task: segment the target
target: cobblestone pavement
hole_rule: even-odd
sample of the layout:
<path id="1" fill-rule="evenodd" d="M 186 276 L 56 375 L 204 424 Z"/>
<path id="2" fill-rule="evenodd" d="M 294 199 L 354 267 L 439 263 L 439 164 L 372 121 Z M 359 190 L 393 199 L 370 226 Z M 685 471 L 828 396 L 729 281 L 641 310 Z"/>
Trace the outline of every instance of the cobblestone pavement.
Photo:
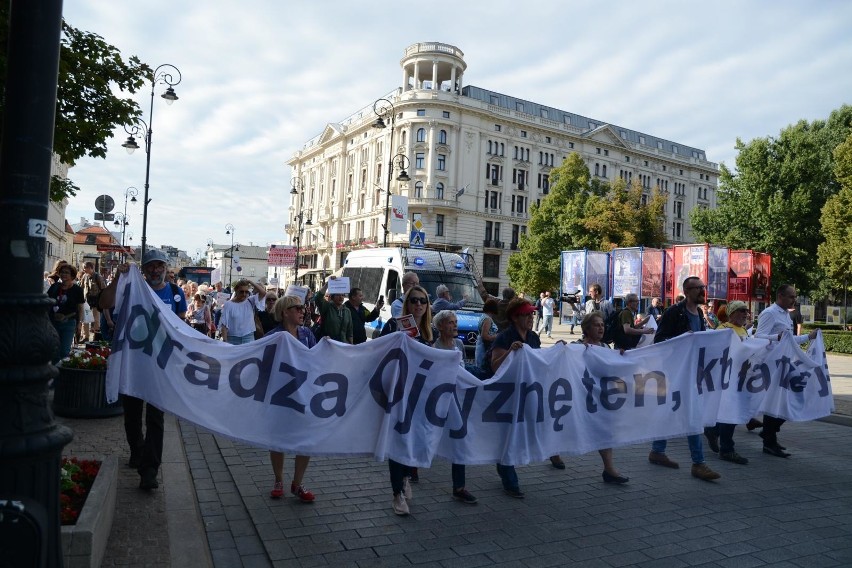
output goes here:
<path id="1" fill-rule="evenodd" d="M 703 482 L 690 477 L 685 439 L 671 440 L 667 454 L 683 465 L 678 471 L 648 464 L 646 443 L 615 450 L 617 468 L 632 479 L 625 487 L 602 484 L 598 454 L 565 458 L 567 469 L 561 472 L 544 463 L 517 468 L 527 499 L 517 500 L 504 496 L 494 467 L 467 467 L 467 488 L 479 498 L 479 504 L 467 505 L 451 500 L 449 464 L 439 461 L 421 471 L 409 517 L 397 517 L 392 511 L 387 465 L 368 458 L 313 458 L 304 483 L 318 495 L 315 504 L 303 504 L 292 496 L 272 501 L 268 496 L 272 480 L 268 453 L 209 433 L 180 420 L 168 419 L 161 489 L 147 494 L 137 489 L 138 475 L 127 467 L 120 472 L 116 518 L 103 566 L 409 566 L 441 567 L 493 565 L 529 567 L 571 565 L 596 567 L 765 566 L 779 567 L 852 566 L 852 427 L 852 357 L 828 356 L 837 414 L 824 421 L 784 424 L 781 440 L 794 455 L 786 460 L 762 454 L 759 436 L 737 428 L 737 451 L 752 460 L 746 467 L 724 462 L 708 451 L 707 463 L 723 475 L 718 482 Z M 59 420 L 74 429 L 75 439 L 64 451 L 64 455 L 118 455 L 122 465 L 128 458 L 121 417 L 96 420 Z M 557 326 L 553 340 L 544 339 L 545 346 L 568 334 Z M 292 475 L 292 456 L 286 456 L 285 477 Z"/>

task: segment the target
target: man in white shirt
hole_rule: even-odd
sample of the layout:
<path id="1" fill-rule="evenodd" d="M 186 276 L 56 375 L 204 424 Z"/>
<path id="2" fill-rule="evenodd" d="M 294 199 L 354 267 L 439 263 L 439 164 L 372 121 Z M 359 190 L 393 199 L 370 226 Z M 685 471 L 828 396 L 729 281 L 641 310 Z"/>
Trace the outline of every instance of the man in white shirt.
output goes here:
<path id="1" fill-rule="evenodd" d="M 544 321 L 543 329 L 548 338 L 553 338 L 551 334 L 553 321 L 555 302 L 551 296 L 550 291 L 545 291 L 545 297 L 542 301 L 542 313 Z"/>
<path id="2" fill-rule="evenodd" d="M 779 341 L 785 332 L 794 333 L 793 321 L 788 310 L 795 305 L 797 294 L 795 287 L 789 284 L 782 284 L 776 292 L 776 302 L 759 314 L 756 336 L 774 341 Z M 765 414 L 763 429 L 760 435 L 763 439 L 763 452 L 778 457 L 788 457 L 792 454 L 785 452 L 786 448 L 778 444 L 777 435 L 785 420 Z M 818 330 L 813 330 L 809 334 L 795 335 L 794 339 L 800 344 L 816 338 Z"/>

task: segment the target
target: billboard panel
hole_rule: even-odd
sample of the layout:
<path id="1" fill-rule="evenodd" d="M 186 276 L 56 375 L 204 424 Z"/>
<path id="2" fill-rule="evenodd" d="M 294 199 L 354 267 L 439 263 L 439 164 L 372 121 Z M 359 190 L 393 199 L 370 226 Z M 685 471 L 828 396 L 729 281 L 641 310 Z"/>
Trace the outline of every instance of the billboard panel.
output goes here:
<path id="1" fill-rule="evenodd" d="M 707 293 L 706 295 L 707 299 L 727 299 L 728 293 L 729 249 L 726 247 L 710 246 L 708 250 Z"/>
<path id="2" fill-rule="evenodd" d="M 611 253 L 613 269 L 613 297 L 623 297 L 630 293 L 640 295 L 641 289 L 640 290 L 642 270 L 641 266 L 642 256 L 642 250 L 639 248 L 615 248 Z"/>

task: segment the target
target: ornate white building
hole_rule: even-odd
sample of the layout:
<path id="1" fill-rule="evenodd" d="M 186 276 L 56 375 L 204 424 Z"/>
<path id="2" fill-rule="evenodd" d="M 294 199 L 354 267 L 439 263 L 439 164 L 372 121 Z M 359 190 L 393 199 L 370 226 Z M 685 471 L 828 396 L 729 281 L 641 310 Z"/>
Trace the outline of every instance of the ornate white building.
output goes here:
<path id="1" fill-rule="evenodd" d="M 349 251 L 367 246 L 381 246 L 384 241 L 388 183 L 392 195 L 407 196 L 409 230 L 420 224 L 428 247 L 452 250 L 469 249 L 483 274 L 483 280 L 491 293 L 508 284 L 507 262 L 527 227 L 530 205 L 549 193 L 549 172 L 572 152 L 581 154 L 593 175 L 605 180 L 623 179 L 640 182 L 649 194 L 655 185 L 668 195 L 666 227 L 671 243 L 692 242 L 688 211 L 695 207 L 715 207 L 718 165 L 708 161 L 703 150 L 545 105 L 462 83 L 467 66 L 461 49 L 444 43 L 416 43 L 406 48 L 401 61 L 403 86 L 339 122 L 330 123 L 288 161 L 297 193 L 292 196 L 286 230 L 294 245 L 301 229 L 300 275 L 306 270 L 336 271 Z M 409 245 L 409 232 L 387 234 L 387 245 Z M 378 116 L 382 117 L 385 128 L 374 128 Z M 398 181 L 404 171 L 410 181 Z"/>

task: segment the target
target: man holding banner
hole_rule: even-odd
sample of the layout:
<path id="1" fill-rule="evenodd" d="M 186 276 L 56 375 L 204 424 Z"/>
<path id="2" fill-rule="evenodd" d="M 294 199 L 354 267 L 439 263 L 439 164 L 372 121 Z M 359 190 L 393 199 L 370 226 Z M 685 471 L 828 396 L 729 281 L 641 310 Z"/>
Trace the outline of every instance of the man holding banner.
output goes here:
<path id="1" fill-rule="evenodd" d="M 690 276 L 683 281 L 684 300 L 673 306 L 663 314 L 656 332 L 654 342 L 659 343 L 678 336 L 688 332 L 698 332 L 706 330 L 704 317 L 699 305 L 704 303 L 706 286 L 699 277 Z M 693 463 L 691 471 L 692 476 L 707 481 L 718 479 L 722 476 L 710 468 L 705 463 L 701 438 L 696 434 L 686 436 Z M 671 460 L 665 453 L 667 440 L 658 440 L 652 443 L 652 449 L 649 455 L 649 461 L 654 464 L 672 468 L 679 468 L 678 463 Z"/>
<path id="2" fill-rule="evenodd" d="M 794 333 L 793 321 L 788 310 L 795 306 L 797 295 L 795 287 L 789 284 L 784 284 L 776 291 L 776 302 L 760 313 L 756 332 L 756 336 L 775 341 L 780 341 L 782 336 L 785 332 Z M 786 448 L 778 444 L 777 435 L 785 420 L 765 413 L 763 423 L 763 429 L 760 435 L 763 439 L 763 452 L 773 456 L 786 458 L 792 455 L 786 452 Z M 808 334 L 794 335 L 796 342 L 800 344 L 816 338 L 818 330 L 814 329 Z"/>

